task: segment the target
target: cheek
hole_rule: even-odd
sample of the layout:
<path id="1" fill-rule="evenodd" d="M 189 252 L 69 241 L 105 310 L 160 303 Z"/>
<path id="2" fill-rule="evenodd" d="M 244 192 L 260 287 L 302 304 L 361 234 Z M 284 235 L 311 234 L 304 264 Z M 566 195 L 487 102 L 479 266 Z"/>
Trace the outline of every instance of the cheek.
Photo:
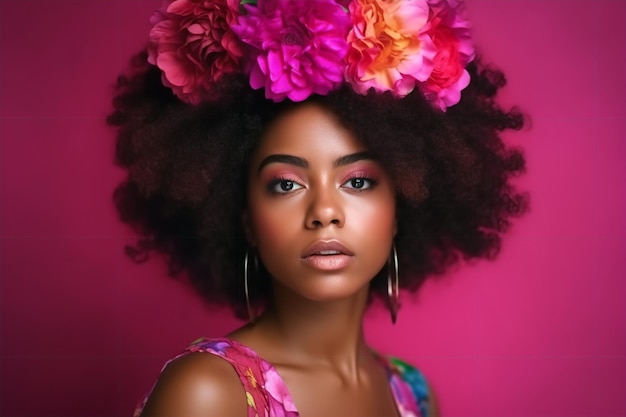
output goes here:
<path id="1" fill-rule="evenodd" d="M 389 190 L 385 190 L 376 194 L 376 198 L 366 199 L 359 199 L 358 196 L 350 207 L 350 212 L 346 213 L 346 217 L 347 221 L 355 224 L 368 231 L 379 235 L 394 234 L 395 230 L 395 220 L 396 214 L 395 195 Z"/>
<path id="2" fill-rule="evenodd" d="M 265 249 L 278 248 L 282 245 L 285 245 L 286 238 L 293 234 L 297 229 L 295 217 L 290 211 L 275 205 L 265 203 L 260 199 L 253 200 L 257 203 L 250 204 L 249 211 L 249 217 L 253 240 L 258 248 Z"/>
<path id="3" fill-rule="evenodd" d="M 253 230 L 253 237 L 256 249 L 260 261 L 272 277 L 288 276 L 288 272 L 289 265 L 285 259 L 298 259 L 296 239 L 302 228 L 300 224 L 296 224 L 296 217 L 293 213 L 289 213 L 269 206 L 257 205 L 250 214 L 251 225 Z"/>
<path id="4" fill-rule="evenodd" d="M 382 194 L 380 199 L 362 201 L 352 206 L 350 212 L 346 213 L 347 227 L 352 241 L 357 242 L 370 260 L 372 265 L 378 268 L 384 265 L 390 253 L 392 244 L 396 229 L 396 224 L 395 197 L 390 193 Z"/>

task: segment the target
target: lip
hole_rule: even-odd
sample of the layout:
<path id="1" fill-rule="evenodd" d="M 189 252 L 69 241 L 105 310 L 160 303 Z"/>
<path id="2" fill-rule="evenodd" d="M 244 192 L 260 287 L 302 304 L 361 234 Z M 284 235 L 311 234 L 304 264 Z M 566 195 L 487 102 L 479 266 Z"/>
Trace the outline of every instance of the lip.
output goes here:
<path id="1" fill-rule="evenodd" d="M 348 256 L 354 256 L 354 254 L 348 249 L 339 241 L 335 240 L 324 241 L 320 240 L 315 242 L 311 245 L 303 252 L 302 257 L 304 259 L 313 256 L 337 256 L 341 255 Z M 337 254 L 329 255 L 323 252 L 338 252 Z"/>
<path id="2" fill-rule="evenodd" d="M 335 240 L 329 241 L 318 241 L 309 246 L 304 252 L 302 256 L 302 262 L 313 268 L 324 271 L 335 271 L 344 268 L 350 264 L 354 258 L 354 254 L 340 242 Z"/>

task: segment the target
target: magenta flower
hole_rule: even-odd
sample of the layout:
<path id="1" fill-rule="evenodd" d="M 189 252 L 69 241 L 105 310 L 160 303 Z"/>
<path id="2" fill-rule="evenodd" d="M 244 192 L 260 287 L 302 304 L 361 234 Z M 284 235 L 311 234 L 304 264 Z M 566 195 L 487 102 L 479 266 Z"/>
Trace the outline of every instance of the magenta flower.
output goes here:
<path id="1" fill-rule="evenodd" d="M 175 95 L 185 102 L 197 104 L 204 100 L 216 98 L 215 85 L 224 74 L 240 71 L 240 62 L 243 55 L 242 45 L 230 28 L 236 17 L 239 0 L 170 0 L 151 17 L 150 44 L 148 48 L 150 63 L 159 67 L 163 71 L 162 80 L 163 84 L 171 88 Z"/>
<path id="2" fill-rule="evenodd" d="M 312 94 L 327 94 L 342 83 L 345 65 L 344 58 L 347 51 L 346 37 L 351 20 L 345 10 L 335 0 L 258 0 L 257 5 L 245 5 L 246 13 L 239 16 L 232 28 L 242 41 L 249 45 L 247 68 L 250 74 L 250 84 L 254 89 L 265 88 L 266 97 L 277 102 L 287 98 L 293 101 L 303 101 Z"/>
<path id="3" fill-rule="evenodd" d="M 463 17 L 460 9 L 461 5 L 457 0 L 428 0 L 431 11 L 431 16 L 428 23 L 422 31 L 431 38 L 437 50 L 434 60 L 434 66 L 431 75 L 421 86 L 424 94 L 433 104 L 443 110 L 459 102 L 461 95 L 461 91 L 470 83 L 470 76 L 466 69 L 467 64 L 473 60 L 475 54 L 470 31 L 469 22 Z"/>

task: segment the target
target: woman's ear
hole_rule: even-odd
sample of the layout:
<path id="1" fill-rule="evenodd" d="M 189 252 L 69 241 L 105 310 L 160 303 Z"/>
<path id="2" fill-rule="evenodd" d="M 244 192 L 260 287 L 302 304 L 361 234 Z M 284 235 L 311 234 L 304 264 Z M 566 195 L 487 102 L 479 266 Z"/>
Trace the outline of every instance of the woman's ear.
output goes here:
<path id="1" fill-rule="evenodd" d="M 242 227 L 243 227 L 247 242 L 251 247 L 255 247 L 256 246 L 256 242 L 254 238 L 253 228 L 252 227 L 250 223 L 250 220 L 249 215 L 247 211 L 242 212 Z"/>

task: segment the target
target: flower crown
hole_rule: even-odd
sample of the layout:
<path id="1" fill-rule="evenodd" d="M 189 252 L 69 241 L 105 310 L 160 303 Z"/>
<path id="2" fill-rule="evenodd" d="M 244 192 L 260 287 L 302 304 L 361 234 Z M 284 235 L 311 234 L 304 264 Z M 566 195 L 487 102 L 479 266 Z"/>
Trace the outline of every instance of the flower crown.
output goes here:
<path id="1" fill-rule="evenodd" d="M 347 81 L 358 94 L 366 94 L 372 88 L 378 92 L 390 91 L 398 97 L 404 97 L 416 88 L 436 107 L 444 111 L 459 101 L 461 92 L 471 81 L 465 67 L 475 57 L 468 21 L 462 16 L 460 0 L 165 0 L 164 6 L 152 15 L 148 61 L 162 70 L 162 81 L 180 100 L 192 104 L 219 99 L 218 84 L 224 74 L 241 73 L 249 77 L 250 86 L 255 89 L 264 88 L 266 97 L 277 102 L 286 99 L 302 101 L 313 94 L 325 95 Z"/>

